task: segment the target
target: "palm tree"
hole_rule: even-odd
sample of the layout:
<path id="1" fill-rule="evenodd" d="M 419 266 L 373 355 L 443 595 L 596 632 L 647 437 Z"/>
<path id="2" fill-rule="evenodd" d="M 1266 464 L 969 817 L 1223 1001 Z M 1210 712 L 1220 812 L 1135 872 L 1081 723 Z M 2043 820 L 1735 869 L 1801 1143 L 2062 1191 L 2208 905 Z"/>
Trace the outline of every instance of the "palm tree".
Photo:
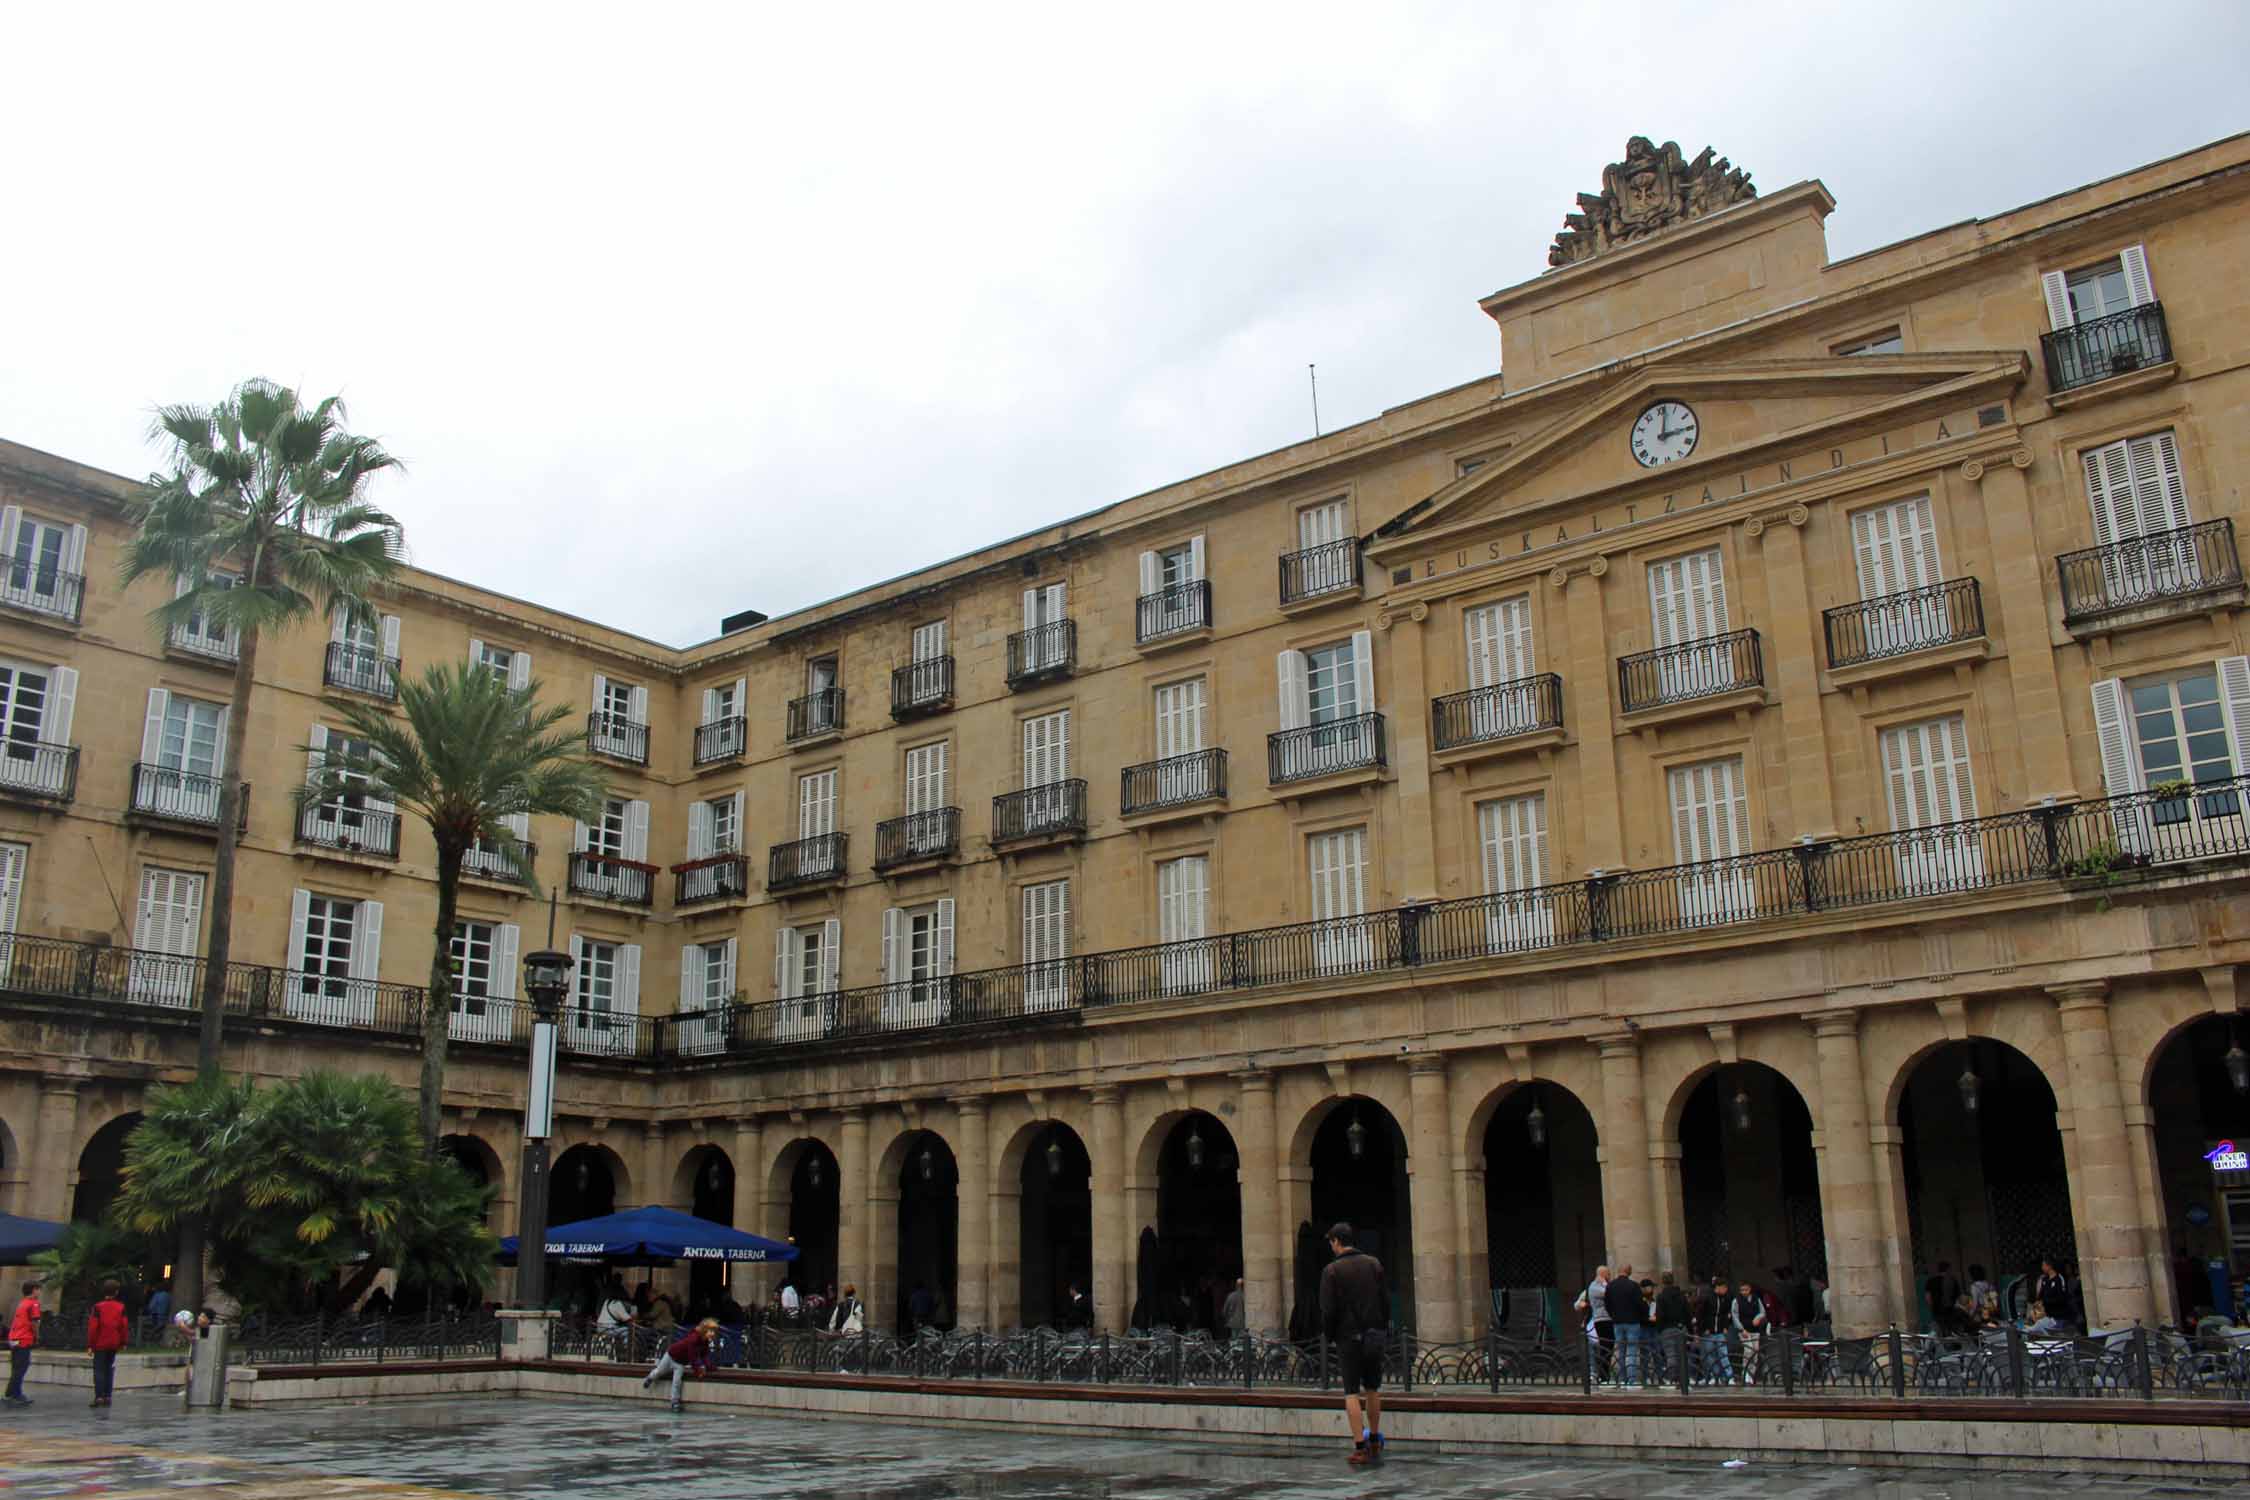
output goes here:
<path id="1" fill-rule="evenodd" d="M 171 470 L 152 475 L 130 505 L 138 530 L 126 546 L 120 572 L 126 585 L 151 574 L 173 580 L 176 595 L 151 613 L 161 635 L 200 616 L 208 629 L 233 631 L 239 640 L 220 783 L 198 1057 L 199 1077 L 214 1078 L 219 1072 L 243 767 L 252 687 L 262 636 L 287 630 L 317 610 L 367 615 L 366 593 L 393 572 L 400 542 L 397 522 L 362 498 L 368 480 L 397 463 L 376 440 L 346 433 L 341 398 L 330 397 L 307 410 L 292 390 L 254 378 L 215 405 L 159 407 L 150 436 L 170 447 Z"/>
<path id="2" fill-rule="evenodd" d="M 420 1083 L 420 1126 L 426 1149 L 436 1153 L 453 1001 L 452 945 L 464 856 L 480 842 L 499 853 L 526 889 L 536 891 L 526 847 L 508 825 L 509 818 L 525 814 L 561 815 L 589 822 L 598 819 L 607 790 L 605 774 L 586 754 L 582 734 L 558 727 L 576 717 L 569 705 L 539 706 L 537 682 L 512 690 L 483 664 L 432 664 L 419 680 L 401 684 L 398 717 L 368 704 L 342 708 L 347 735 L 366 749 L 323 755 L 296 797 L 300 808 L 354 798 L 386 801 L 427 823 L 437 846 L 438 897 Z"/>

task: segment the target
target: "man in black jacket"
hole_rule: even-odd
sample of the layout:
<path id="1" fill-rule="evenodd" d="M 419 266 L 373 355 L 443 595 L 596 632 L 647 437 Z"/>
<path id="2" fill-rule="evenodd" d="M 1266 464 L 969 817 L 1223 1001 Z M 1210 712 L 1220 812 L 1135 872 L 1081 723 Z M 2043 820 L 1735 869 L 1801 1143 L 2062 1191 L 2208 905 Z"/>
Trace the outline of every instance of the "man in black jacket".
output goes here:
<path id="1" fill-rule="evenodd" d="M 1380 1261 L 1355 1248 L 1355 1231 L 1349 1223 L 1339 1222 L 1329 1230 L 1328 1243 L 1334 1258 L 1323 1270 L 1319 1286 L 1319 1301 L 1324 1331 L 1339 1353 L 1346 1416 L 1356 1439 L 1350 1462 L 1361 1465 L 1381 1457 L 1386 1441 L 1380 1429 L 1380 1388 L 1388 1329 L 1387 1300 Z M 1364 1417 L 1361 1409 L 1362 1391 L 1366 1392 Z"/>
<path id="2" fill-rule="evenodd" d="M 1619 1265 L 1604 1294 L 1617 1342 L 1616 1384 L 1626 1388 L 1640 1383 L 1642 1338 L 1647 1318 L 1647 1308 L 1639 1282 L 1633 1278 L 1631 1265 Z"/>

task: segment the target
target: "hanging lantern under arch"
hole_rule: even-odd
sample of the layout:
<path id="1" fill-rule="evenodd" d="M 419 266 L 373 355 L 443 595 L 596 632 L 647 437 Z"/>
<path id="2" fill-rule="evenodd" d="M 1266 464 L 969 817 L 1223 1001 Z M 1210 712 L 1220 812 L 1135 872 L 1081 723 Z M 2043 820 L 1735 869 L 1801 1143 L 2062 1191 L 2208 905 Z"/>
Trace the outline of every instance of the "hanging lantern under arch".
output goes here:
<path id="1" fill-rule="evenodd" d="M 1184 1144 L 1184 1151 L 1190 1169 L 1200 1169 L 1204 1163 L 1205 1149 L 1199 1126 L 1191 1125 L 1190 1132 Z"/>
<path id="2" fill-rule="evenodd" d="M 1059 1178 L 1063 1172 L 1065 1154 L 1060 1144 L 1059 1139 L 1051 1136 L 1044 1153 L 1050 1178 Z"/>
<path id="3" fill-rule="evenodd" d="M 1532 1106 L 1526 1117 L 1526 1127 L 1530 1143 L 1534 1149 L 1543 1149 L 1547 1141 L 1547 1117 L 1535 1094 Z"/>
<path id="4" fill-rule="evenodd" d="M 1364 1157 L 1368 1133 L 1356 1110 L 1345 1131 L 1346 1144 L 1350 1157 L 1356 1160 Z"/>

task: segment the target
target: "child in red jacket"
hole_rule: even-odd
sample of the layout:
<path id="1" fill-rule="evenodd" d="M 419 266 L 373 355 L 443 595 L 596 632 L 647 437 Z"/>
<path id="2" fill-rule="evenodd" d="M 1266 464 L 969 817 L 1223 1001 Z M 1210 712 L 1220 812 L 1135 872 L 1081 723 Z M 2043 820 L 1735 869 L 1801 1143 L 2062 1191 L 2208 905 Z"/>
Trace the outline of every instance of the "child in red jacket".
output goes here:
<path id="1" fill-rule="evenodd" d="M 93 1408 L 111 1406 L 117 1355 L 126 1347 L 129 1337 L 129 1323 L 117 1280 L 104 1282 L 101 1297 L 89 1311 L 87 1327 L 87 1347 L 91 1353 L 94 1391 Z"/>
<path id="2" fill-rule="evenodd" d="M 30 1366 L 32 1349 L 36 1346 L 42 1310 L 38 1297 L 39 1284 L 36 1280 L 24 1283 L 22 1298 L 15 1310 L 9 1326 L 8 1339 L 10 1351 L 11 1378 L 3 1401 L 10 1406 L 27 1406 L 32 1403 L 23 1393 L 23 1385 Z"/>

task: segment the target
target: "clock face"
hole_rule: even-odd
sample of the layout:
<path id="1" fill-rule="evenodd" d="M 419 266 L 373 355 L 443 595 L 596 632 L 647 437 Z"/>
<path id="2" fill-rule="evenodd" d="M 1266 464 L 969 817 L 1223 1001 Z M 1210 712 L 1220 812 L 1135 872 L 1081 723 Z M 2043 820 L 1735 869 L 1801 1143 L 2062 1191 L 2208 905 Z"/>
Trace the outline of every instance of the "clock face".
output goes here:
<path id="1" fill-rule="evenodd" d="M 1684 459 L 1695 450 L 1699 433 L 1698 419 L 1690 407 L 1680 401 L 1664 400 L 1652 404 L 1641 413 L 1631 431 L 1630 442 L 1635 459 L 1644 467 L 1656 467 Z"/>

